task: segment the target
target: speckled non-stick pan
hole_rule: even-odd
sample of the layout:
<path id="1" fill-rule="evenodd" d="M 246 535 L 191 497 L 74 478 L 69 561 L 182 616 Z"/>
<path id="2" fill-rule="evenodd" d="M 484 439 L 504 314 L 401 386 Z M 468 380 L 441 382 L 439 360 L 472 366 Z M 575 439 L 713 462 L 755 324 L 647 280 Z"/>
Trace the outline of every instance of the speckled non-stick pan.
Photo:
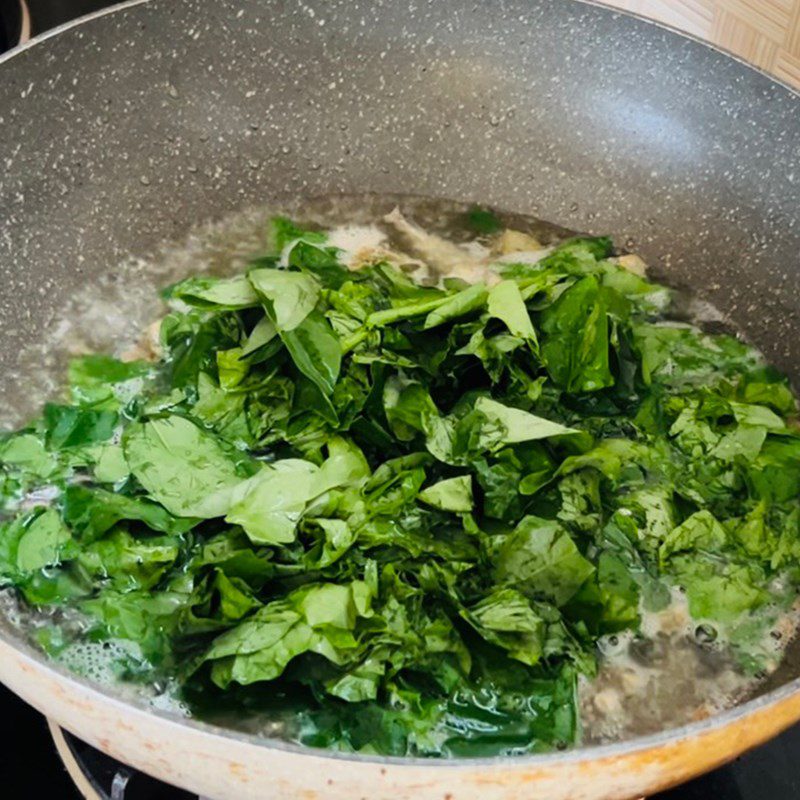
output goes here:
<path id="1" fill-rule="evenodd" d="M 395 192 L 473 200 L 540 216 L 570 228 L 610 234 L 640 251 L 670 283 L 690 284 L 729 316 L 774 362 L 800 377 L 800 98 L 786 87 L 702 44 L 642 21 L 571 0 L 275 0 L 149 0 L 95 16 L 0 59 L 0 399 L 27 391 L 18 353 L 32 334 L 51 324 L 66 297 L 110 270 L 126 254 L 147 254 L 158 242 L 182 236 L 192 224 L 279 196 L 339 192 Z M 39 709 L 86 741 L 162 779 L 219 800 L 329 797 L 457 800 L 465 797 L 570 800 L 633 797 L 688 778 L 772 736 L 800 717 L 800 659 L 791 656 L 768 692 L 735 709 L 689 726 L 625 743 L 537 757 L 443 762 L 334 755 L 229 732 L 154 711 L 62 672 L 24 644 L 9 628 L 0 634 L 0 679 Z"/>

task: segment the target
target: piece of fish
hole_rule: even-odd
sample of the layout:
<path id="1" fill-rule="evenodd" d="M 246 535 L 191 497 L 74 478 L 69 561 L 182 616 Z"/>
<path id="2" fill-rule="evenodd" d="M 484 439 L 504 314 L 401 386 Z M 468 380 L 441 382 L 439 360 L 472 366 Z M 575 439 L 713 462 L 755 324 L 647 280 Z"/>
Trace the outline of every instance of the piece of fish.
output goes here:
<path id="1" fill-rule="evenodd" d="M 504 229 L 500 235 L 495 238 L 492 244 L 491 251 L 492 255 L 501 256 L 521 252 L 532 252 L 544 249 L 544 245 L 531 235 L 523 232 L 512 229 Z"/>
<path id="2" fill-rule="evenodd" d="M 616 263 L 625 269 L 640 277 L 645 278 L 647 274 L 647 265 L 637 254 L 626 254 L 616 258 Z"/>
<path id="3" fill-rule="evenodd" d="M 497 283 L 500 279 L 498 275 L 488 268 L 485 261 L 456 244 L 434 234 L 429 233 L 406 219 L 398 207 L 383 217 L 384 222 L 392 227 L 400 235 L 411 254 L 423 260 L 436 273 L 441 277 L 457 277 L 471 283 L 483 281 L 490 285 Z"/>
<path id="4" fill-rule="evenodd" d="M 148 326 L 138 341 L 120 355 L 120 360 L 126 362 L 138 360 L 149 361 L 156 361 L 161 357 L 163 350 L 160 339 L 160 330 L 162 320 L 157 320 Z"/>

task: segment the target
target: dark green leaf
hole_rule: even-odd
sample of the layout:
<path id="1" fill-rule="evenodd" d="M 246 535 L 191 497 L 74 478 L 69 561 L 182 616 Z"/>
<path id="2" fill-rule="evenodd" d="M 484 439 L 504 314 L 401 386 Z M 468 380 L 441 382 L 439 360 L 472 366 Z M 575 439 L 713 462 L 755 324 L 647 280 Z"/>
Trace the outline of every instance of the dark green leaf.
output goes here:
<path id="1" fill-rule="evenodd" d="M 542 355 L 551 378 L 568 392 L 591 392 L 613 385 L 614 379 L 610 369 L 609 342 L 609 323 L 604 295 L 596 278 L 588 275 L 569 288 L 556 302 L 542 313 L 540 325 L 545 337 L 542 346 Z"/>
<path id="2" fill-rule="evenodd" d="M 47 447 L 51 451 L 88 445 L 106 441 L 112 437 L 118 421 L 118 414 L 113 411 L 98 411 L 54 404 L 47 404 L 44 411 L 45 431 L 45 440 Z"/>

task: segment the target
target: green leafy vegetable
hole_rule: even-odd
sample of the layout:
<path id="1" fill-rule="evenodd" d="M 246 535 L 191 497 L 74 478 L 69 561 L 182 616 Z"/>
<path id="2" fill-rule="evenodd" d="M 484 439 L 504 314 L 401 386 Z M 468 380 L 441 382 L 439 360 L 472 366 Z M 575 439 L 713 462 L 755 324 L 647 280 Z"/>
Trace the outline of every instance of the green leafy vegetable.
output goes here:
<path id="1" fill-rule="evenodd" d="M 543 656 L 547 629 L 547 624 L 523 594 L 512 589 L 499 589 L 470 608 L 461 613 L 487 641 L 500 647 L 508 652 L 509 656 L 531 666 L 535 666 Z"/>
<path id="2" fill-rule="evenodd" d="M 170 287 L 165 293 L 166 297 L 170 299 L 179 299 L 189 304 L 203 308 L 215 308 L 227 310 L 236 310 L 256 306 L 259 302 L 259 296 L 254 289 L 251 281 L 245 276 L 237 276 L 229 279 L 209 277 L 192 277 Z"/>
<path id="3" fill-rule="evenodd" d="M 48 509 L 32 519 L 26 526 L 24 532 L 17 543 L 16 564 L 17 570 L 21 573 L 32 573 L 57 563 L 63 548 L 71 539 L 71 534 L 54 510 Z"/>
<path id="4" fill-rule="evenodd" d="M 118 421 L 117 412 L 101 410 L 85 410 L 78 407 L 47 404 L 44 411 L 45 441 L 48 449 L 52 451 L 82 446 L 107 441 L 113 434 Z"/>
<path id="5" fill-rule="evenodd" d="M 129 468 L 151 497 L 176 516 L 210 518 L 224 515 L 230 507 L 232 489 L 242 483 L 235 464 L 214 437 L 183 417 L 172 416 L 131 426 L 126 433 L 124 448 Z"/>
<path id="6" fill-rule="evenodd" d="M 354 657 L 359 645 L 353 633 L 357 619 L 371 616 L 371 594 L 368 586 L 360 581 L 349 585 L 320 584 L 304 587 L 288 595 L 286 599 L 270 603 L 236 628 L 219 636 L 204 655 L 204 661 L 213 662 L 211 674 L 214 682 L 224 688 L 232 682 L 244 685 L 279 677 L 291 660 L 304 653 L 314 652 L 336 664 L 346 663 Z"/>
<path id="7" fill-rule="evenodd" d="M 436 328 L 450 320 L 459 318 L 483 307 L 487 297 L 486 287 L 482 284 L 475 284 L 448 298 L 427 314 L 424 325 L 424 329 Z"/>
<path id="8" fill-rule="evenodd" d="M 348 263 L 326 234 L 278 217 L 269 224 L 267 250 L 237 276 L 191 276 L 163 292 L 170 311 L 160 325 L 161 355 L 151 363 L 90 354 L 70 361 L 68 391 L 22 430 L 0 436 L 0 585 L 15 587 L 29 605 L 67 608 L 71 626 L 39 628 L 38 641 L 66 664 L 73 640 L 114 641 L 108 652 L 116 672 L 139 681 L 167 680 L 199 714 L 236 718 L 263 710 L 293 739 L 314 746 L 387 755 L 486 756 L 534 753 L 574 743 L 579 735 L 577 677 L 593 678 L 603 636 L 629 631 L 619 642 L 640 641 L 678 596 L 735 667 L 752 674 L 767 667 L 769 632 L 796 599 L 800 585 L 800 443 L 796 401 L 787 381 L 744 343 L 670 319 L 671 291 L 627 270 L 607 238 L 570 238 L 534 259 L 507 253 L 498 264 L 467 264 L 484 282 L 461 281 L 457 262 L 473 255 L 425 235 L 429 264 L 382 248 Z M 496 251 L 515 248 L 498 215 L 475 207 L 458 224 Z"/>
<path id="9" fill-rule="evenodd" d="M 300 372 L 311 380 L 326 397 L 333 393 L 340 371 L 342 354 L 341 345 L 335 333 L 322 315 L 312 311 L 297 327 L 289 331 L 280 331 L 281 337 L 290 355 Z"/>
<path id="10" fill-rule="evenodd" d="M 559 606 L 566 604 L 594 572 L 595 568 L 580 552 L 571 538 L 558 522 L 528 516 L 522 519 L 514 531 L 506 536 L 497 546 L 493 556 L 497 580 L 502 584 L 510 584 L 520 591 L 534 597 L 539 596 Z"/>
<path id="11" fill-rule="evenodd" d="M 468 226 L 474 231 L 479 234 L 492 234 L 502 229 L 502 224 L 496 215 L 490 210 L 482 208 L 478 206 L 475 206 L 466 213 L 466 221 Z"/>
<path id="12" fill-rule="evenodd" d="M 490 316 L 501 320 L 508 328 L 511 334 L 525 340 L 537 343 L 536 333 L 518 285 L 514 280 L 504 280 L 492 288 L 488 297 L 488 312 Z"/>
<path id="13" fill-rule="evenodd" d="M 315 308 L 319 294 L 319 285 L 314 279 L 305 274 L 271 269 L 258 269 L 248 273 L 248 279 L 256 293 L 264 302 L 268 315 L 278 331 L 286 333 L 298 327 Z"/>
<path id="14" fill-rule="evenodd" d="M 150 529 L 167 533 L 182 533 L 194 526 L 197 520 L 176 518 L 159 505 L 147 499 L 127 496 L 97 488 L 90 488 L 74 484 L 66 489 L 63 496 L 63 508 L 62 512 L 64 520 L 82 541 L 92 541 L 100 538 L 122 520 L 135 520 L 143 522 Z"/>
<path id="15" fill-rule="evenodd" d="M 484 397 L 479 397 L 475 404 L 475 409 L 484 416 L 493 429 L 484 433 L 482 438 L 488 443 L 513 444 L 575 433 L 575 430 L 516 408 L 506 406 L 494 400 Z"/>
<path id="16" fill-rule="evenodd" d="M 440 510 L 455 512 L 470 512 L 473 507 L 473 499 L 471 481 L 470 476 L 460 476 L 441 481 L 421 491 L 418 496 L 421 501 Z"/>
<path id="17" fill-rule="evenodd" d="M 610 367 L 609 319 L 606 295 L 594 275 L 587 275 L 565 291 L 555 303 L 543 311 L 541 318 L 541 328 L 545 335 L 542 347 L 542 354 L 550 376 L 557 385 L 570 393 L 593 392 L 614 385 L 614 379 Z"/>
<path id="18" fill-rule="evenodd" d="M 279 544 L 294 541 L 296 526 L 309 500 L 319 493 L 316 479 L 320 470 L 312 463 L 296 459 L 287 459 L 265 467 L 245 483 L 240 485 L 227 512 L 226 521 L 242 526 L 252 541 L 258 543 Z"/>

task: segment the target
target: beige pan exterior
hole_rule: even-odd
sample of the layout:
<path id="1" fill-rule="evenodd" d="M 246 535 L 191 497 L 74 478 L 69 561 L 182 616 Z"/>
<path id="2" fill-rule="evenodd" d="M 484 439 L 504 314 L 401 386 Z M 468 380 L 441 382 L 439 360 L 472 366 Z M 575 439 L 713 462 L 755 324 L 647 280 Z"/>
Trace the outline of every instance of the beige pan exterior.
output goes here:
<path id="1" fill-rule="evenodd" d="M 800 695 L 796 684 L 699 724 L 622 744 L 541 757 L 443 762 L 340 756 L 234 734 L 125 702 L 51 667 L 0 640 L 0 681 L 63 728 L 106 753 L 161 780 L 217 800 L 449 800 L 625 800 L 658 791 L 713 768 L 762 743 L 800 719 Z"/>

